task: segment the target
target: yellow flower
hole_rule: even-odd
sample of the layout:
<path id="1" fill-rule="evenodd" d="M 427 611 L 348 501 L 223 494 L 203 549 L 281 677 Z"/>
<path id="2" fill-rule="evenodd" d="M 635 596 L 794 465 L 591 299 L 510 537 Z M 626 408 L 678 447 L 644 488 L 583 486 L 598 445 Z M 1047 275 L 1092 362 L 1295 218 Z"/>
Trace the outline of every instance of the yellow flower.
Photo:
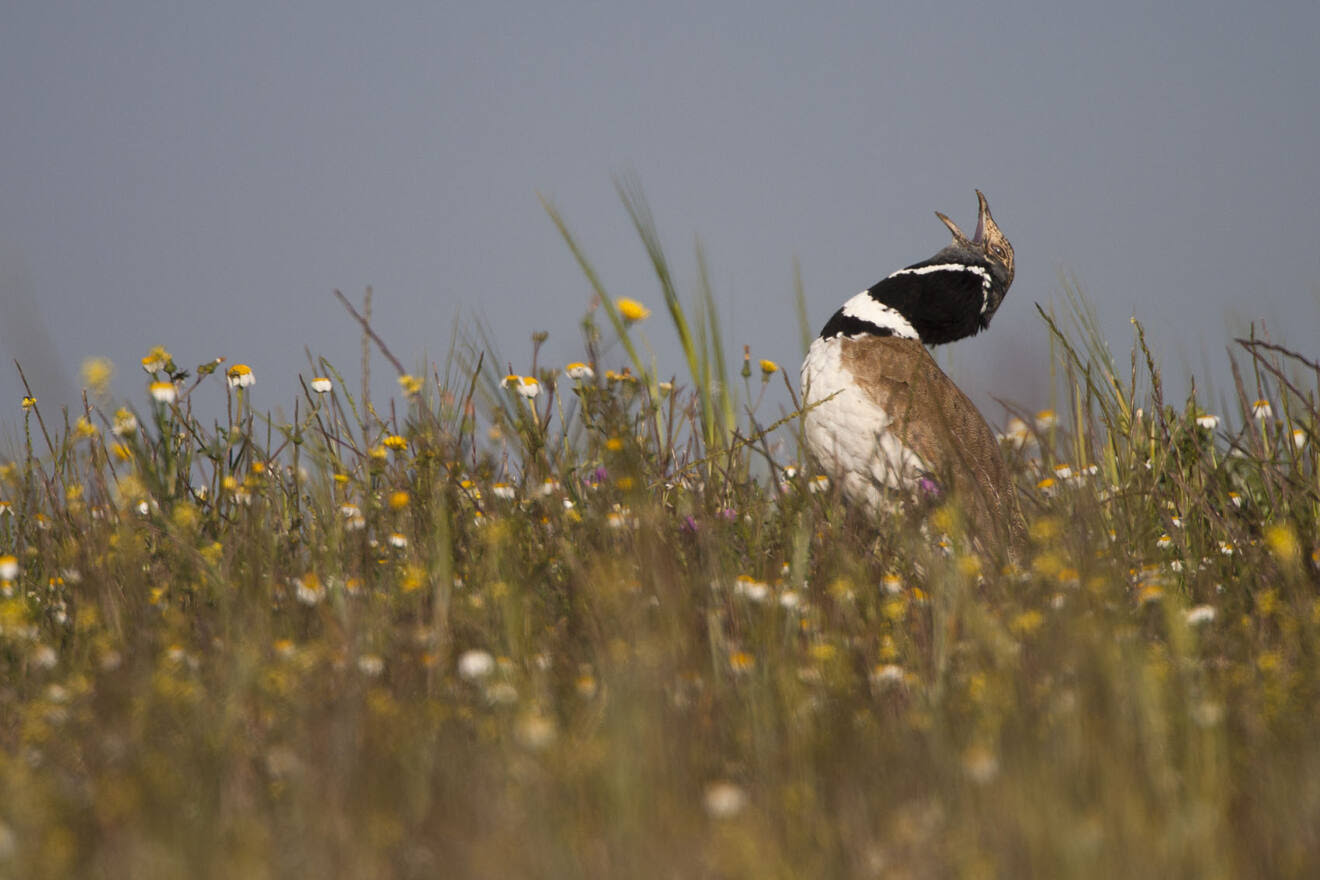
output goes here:
<path id="1" fill-rule="evenodd" d="M 137 428 L 137 421 L 132 412 L 124 408 L 120 408 L 115 413 L 113 425 L 113 430 L 115 434 L 122 437 L 130 435 L 136 432 Z"/>
<path id="2" fill-rule="evenodd" d="M 760 359 L 760 368 L 764 379 L 768 379 L 772 375 L 780 369 L 779 365 L 774 361 L 766 359 Z"/>
<path id="3" fill-rule="evenodd" d="M 1276 524 L 1268 528 L 1266 532 L 1266 540 L 1270 549 L 1281 564 L 1288 566 L 1296 566 L 1301 560 L 1301 546 L 1295 534 L 1286 524 Z"/>
<path id="4" fill-rule="evenodd" d="M 755 657 L 750 653 L 743 651 L 735 651 L 730 653 L 729 658 L 730 666 L 735 673 L 745 673 L 751 671 L 755 666 Z"/>
<path id="5" fill-rule="evenodd" d="M 0 580 L 11 582 L 15 580 L 19 572 L 19 567 L 17 557 L 13 555 L 0 556 Z"/>
<path id="6" fill-rule="evenodd" d="M 323 394 L 329 392 L 332 388 L 332 383 L 330 379 L 326 377 L 314 377 L 310 383 L 311 390 L 319 394 Z"/>
<path id="7" fill-rule="evenodd" d="M 245 388 L 250 386 L 255 383 L 255 376 L 251 368 L 245 364 L 240 363 L 234 365 L 227 371 L 228 383 L 230 387 Z"/>
<path id="8" fill-rule="evenodd" d="M 175 402 L 177 395 L 177 390 L 174 384 L 168 381 L 159 381 L 151 383 L 149 387 L 149 392 L 154 400 L 159 403 L 166 404 L 171 404 Z"/>
<path id="9" fill-rule="evenodd" d="M 1035 422 L 1038 430 L 1046 430 L 1057 425 L 1057 417 L 1053 410 L 1046 409 L 1038 412 L 1035 417 Z"/>
<path id="10" fill-rule="evenodd" d="M 30 410 L 37 404 L 37 400 L 35 396 L 27 395 L 22 400 L 22 408 L 25 410 Z"/>
<path id="11" fill-rule="evenodd" d="M 651 314 L 650 310 L 638 301 L 628 298 L 620 298 L 616 300 L 616 305 L 620 314 L 626 322 L 631 323 L 643 320 Z"/>
<path id="12" fill-rule="evenodd" d="M 152 348 L 146 356 L 141 359 L 141 363 L 144 370 L 149 373 L 154 373 L 160 370 L 165 369 L 172 363 L 172 357 L 168 351 L 159 345 Z"/>
<path id="13" fill-rule="evenodd" d="M 407 449 L 407 440 L 403 437 L 399 435 L 388 435 L 382 440 L 383 445 L 389 449 L 399 452 Z"/>
<path id="14" fill-rule="evenodd" d="M 95 394 L 103 394 L 107 389 L 113 373 L 113 365 L 111 361 L 103 357 L 93 357 L 84 360 L 81 369 L 82 378 L 85 385 Z"/>
<path id="15" fill-rule="evenodd" d="M 392 493 L 389 498 L 389 504 L 392 509 L 401 509 L 407 507 L 410 502 L 410 494 L 406 491 L 400 490 Z"/>
<path id="16" fill-rule="evenodd" d="M 510 374 L 501 381 L 501 388 L 514 388 L 522 397 L 530 399 L 536 397 L 540 391 L 540 386 L 538 380 L 530 376 L 520 376 L 516 374 Z"/>
<path id="17" fill-rule="evenodd" d="M 592 367 L 587 364 L 580 362 L 569 363 L 565 368 L 565 373 L 571 379 L 589 381 L 593 380 L 595 375 Z"/>
<path id="18" fill-rule="evenodd" d="M 399 385 L 406 395 L 411 396 L 418 394 L 423 389 L 424 381 L 421 377 L 405 374 L 398 378 Z"/>

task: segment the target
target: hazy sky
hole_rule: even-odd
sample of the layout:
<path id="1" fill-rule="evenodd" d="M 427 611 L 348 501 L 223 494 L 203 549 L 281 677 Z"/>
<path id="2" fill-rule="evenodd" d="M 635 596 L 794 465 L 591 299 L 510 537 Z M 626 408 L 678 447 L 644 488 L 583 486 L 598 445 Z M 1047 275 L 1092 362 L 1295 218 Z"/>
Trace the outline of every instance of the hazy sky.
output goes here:
<path id="1" fill-rule="evenodd" d="M 843 300 L 897 268 L 927 257 L 947 241 L 935 209 L 971 229 L 979 186 L 1017 251 L 1017 280 L 989 332 L 951 350 L 953 374 L 970 392 L 1044 405 L 1048 336 L 1032 304 L 1062 303 L 1060 273 L 1075 274 L 1094 303 L 1115 349 L 1126 362 L 1132 313 L 1147 322 L 1155 350 L 1170 373 L 1207 372 L 1223 390 L 1229 330 L 1264 318 L 1275 338 L 1320 355 L 1320 4 L 955 3 L 423 3 L 6 3 L 0 25 L 0 423 L 15 423 L 21 392 L 10 361 L 22 360 L 45 407 L 72 399 L 82 358 L 104 354 L 118 365 L 117 394 L 143 403 L 142 354 L 159 342 L 190 366 L 220 355 L 253 365 L 257 406 L 291 408 L 305 348 L 328 355 L 357 382 L 358 330 L 330 294 L 374 285 L 376 328 L 408 365 L 444 356 L 454 318 L 484 320 L 502 357 L 525 369 L 532 330 L 548 330 L 551 363 L 580 358 L 578 324 L 590 290 L 536 199 L 541 192 L 561 209 L 614 295 L 630 295 L 658 309 L 644 328 L 664 367 L 681 372 L 654 278 L 612 186 L 614 174 L 637 172 L 687 291 L 695 275 L 694 242 L 705 247 L 732 355 L 744 345 L 795 370 L 802 357 L 792 298 L 792 260 L 800 260 L 814 331 Z"/>

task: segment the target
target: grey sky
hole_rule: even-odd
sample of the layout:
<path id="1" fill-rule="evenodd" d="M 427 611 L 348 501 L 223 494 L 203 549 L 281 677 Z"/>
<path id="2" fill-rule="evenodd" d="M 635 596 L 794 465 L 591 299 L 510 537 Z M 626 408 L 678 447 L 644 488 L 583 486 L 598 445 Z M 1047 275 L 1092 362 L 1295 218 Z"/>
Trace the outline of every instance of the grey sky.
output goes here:
<path id="1" fill-rule="evenodd" d="M 443 356 L 455 314 L 485 319 L 503 356 L 525 368 L 531 331 L 550 330 L 550 360 L 579 358 L 577 319 L 588 303 L 588 287 L 537 201 L 539 191 L 561 208 L 610 288 L 658 307 L 646 333 L 666 368 L 680 370 L 653 277 L 613 189 L 612 174 L 637 171 L 683 281 L 694 276 L 693 241 L 706 247 L 730 345 L 796 368 L 801 356 L 792 300 L 792 259 L 801 260 L 814 331 L 846 297 L 946 243 L 935 209 L 971 225 L 980 186 L 1017 251 L 1018 277 L 990 332 L 952 351 L 953 374 L 970 390 L 1043 406 L 1047 336 L 1032 303 L 1060 302 L 1060 270 L 1077 275 L 1125 361 L 1132 313 L 1146 321 L 1165 369 L 1180 376 L 1185 365 L 1224 386 L 1226 320 L 1266 319 L 1274 336 L 1315 354 L 1320 336 L 1320 51 L 1320 4 L 1128 4 L 488 3 L 484 4 L 210 3 L 9 3 L 0 15 L 0 403 L 0 422 L 14 423 L 20 391 L 9 360 L 23 359 L 44 403 L 67 401 L 83 356 L 108 355 L 118 365 L 117 393 L 143 403 L 139 357 L 162 342 L 187 366 L 221 355 L 254 366 L 259 407 L 290 407 L 307 345 L 357 379 L 358 333 L 329 292 L 376 286 L 376 328 L 406 363 Z"/>

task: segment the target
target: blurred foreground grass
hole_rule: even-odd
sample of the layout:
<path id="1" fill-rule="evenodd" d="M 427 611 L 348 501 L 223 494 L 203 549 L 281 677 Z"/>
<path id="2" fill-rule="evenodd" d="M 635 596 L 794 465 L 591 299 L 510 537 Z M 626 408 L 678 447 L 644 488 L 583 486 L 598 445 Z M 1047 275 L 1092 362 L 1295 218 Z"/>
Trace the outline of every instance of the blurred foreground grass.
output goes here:
<path id="1" fill-rule="evenodd" d="M 1047 318 L 1065 407 L 1012 421 L 1004 436 L 1031 527 L 1033 551 L 1020 569 L 993 571 L 959 541 L 956 510 L 897 512 L 874 525 L 851 515 L 798 452 L 797 419 L 759 413 L 766 387 L 784 383 L 777 364 L 752 361 L 731 377 L 707 287 L 685 309 L 640 197 L 624 190 L 684 350 L 686 378 L 672 384 L 632 344 L 645 308 L 610 298 L 552 208 L 597 293 L 580 366 L 542 365 L 534 351 L 525 376 L 506 376 L 460 344 L 444 369 L 402 378 L 397 399 L 374 407 L 323 363 L 287 425 L 253 411 L 251 373 L 204 364 L 187 377 L 163 349 L 143 360 L 152 384 L 136 412 L 98 397 L 96 364 L 85 412 L 59 416 L 26 406 L 27 443 L 0 472 L 0 877 L 812 877 L 1315 876 L 1320 874 L 1320 486 L 1316 365 L 1252 339 L 1240 344 L 1237 412 L 1207 413 L 1195 399 L 1170 406 L 1138 335 L 1131 364 L 1115 365 L 1084 313 L 1064 331 Z M 229 380 L 228 420 L 206 427 L 190 414 L 191 389 Z"/>

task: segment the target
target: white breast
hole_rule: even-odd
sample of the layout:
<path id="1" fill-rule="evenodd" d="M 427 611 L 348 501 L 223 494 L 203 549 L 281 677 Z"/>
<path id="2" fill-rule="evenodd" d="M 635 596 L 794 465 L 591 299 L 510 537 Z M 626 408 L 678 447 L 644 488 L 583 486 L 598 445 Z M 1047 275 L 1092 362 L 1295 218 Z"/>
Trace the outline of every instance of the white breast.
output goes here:
<path id="1" fill-rule="evenodd" d="M 849 499 L 875 510 L 881 506 L 887 489 L 913 489 L 923 467 L 918 457 L 902 445 L 888 429 L 891 420 L 885 412 L 856 382 L 841 360 L 842 337 L 814 340 L 803 364 L 801 378 L 804 391 L 804 407 L 819 403 L 805 414 L 805 438 L 810 451 Z"/>

